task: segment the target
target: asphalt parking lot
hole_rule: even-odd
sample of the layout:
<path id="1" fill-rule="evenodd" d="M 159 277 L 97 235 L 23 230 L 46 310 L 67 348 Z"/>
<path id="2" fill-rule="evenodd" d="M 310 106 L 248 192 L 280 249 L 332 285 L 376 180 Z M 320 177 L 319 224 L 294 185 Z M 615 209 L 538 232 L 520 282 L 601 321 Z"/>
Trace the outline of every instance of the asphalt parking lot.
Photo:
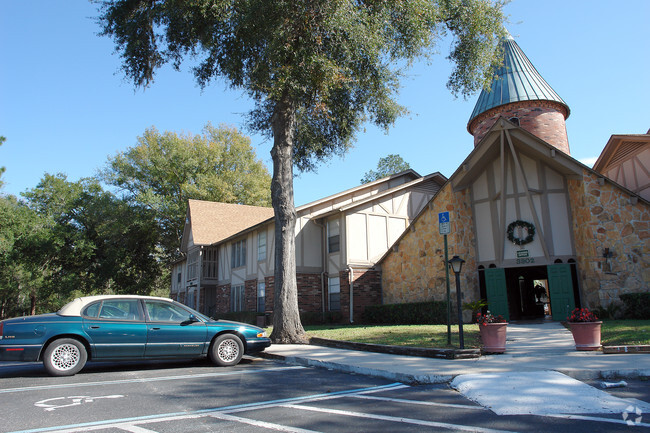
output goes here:
<path id="1" fill-rule="evenodd" d="M 0 430 L 4 432 L 70 432 L 85 431 L 146 433 L 283 431 L 288 432 L 338 432 L 361 431 L 421 432 L 426 430 L 495 432 L 500 431 L 536 432 L 541 431 L 572 432 L 597 432 L 630 431 L 621 414 L 583 417 L 499 416 L 467 399 L 446 385 L 414 386 L 361 375 L 341 373 L 319 368 L 295 366 L 257 358 L 245 360 L 236 367 L 216 368 L 206 361 L 174 362 L 163 363 L 91 364 L 78 375 L 70 377 L 48 377 L 40 364 L 0 363 L 0 403 L 2 407 Z M 647 396 L 645 383 L 634 383 L 614 391 L 635 398 Z M 650 431 L 641 419 L 632 431 Z M 632 413 L 627 416 L 633 421 L 638 417 Z"/>

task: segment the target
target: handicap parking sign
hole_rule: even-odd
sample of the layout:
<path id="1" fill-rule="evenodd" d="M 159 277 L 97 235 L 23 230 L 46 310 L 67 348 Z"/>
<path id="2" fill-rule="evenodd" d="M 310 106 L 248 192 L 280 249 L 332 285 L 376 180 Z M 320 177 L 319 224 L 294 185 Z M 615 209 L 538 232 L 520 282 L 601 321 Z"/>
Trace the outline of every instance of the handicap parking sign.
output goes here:
<path id="1" fill-rule="evenodd" d="M 451 234 L 450 233 L 450 217 L 449 212 L 442 212 L 438 214 L 439 216 L 439 233 L 443 235 Z"/>

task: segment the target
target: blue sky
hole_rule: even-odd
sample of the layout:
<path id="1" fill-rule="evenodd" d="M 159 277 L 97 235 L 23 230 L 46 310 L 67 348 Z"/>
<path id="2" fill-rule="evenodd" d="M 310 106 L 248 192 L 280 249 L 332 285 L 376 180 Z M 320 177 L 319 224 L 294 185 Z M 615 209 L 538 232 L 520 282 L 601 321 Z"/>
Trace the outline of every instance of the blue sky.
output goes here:
<path id="1" fill-rule="evenodd" d="M 65 173 L 71 181 L 94 175 L 111 156 L 132 146 L 147 128 L 198 134 L 207 123 L 243 126 L 243 116 L 253 105 L 242 92 L 229 90 L 222 81 L 200 90 L 187 66 L 177 73 L 170 67 L 161 70 L 149 90 L 136 89 L 123 77 L 112 40 L 95 35 L 99 30 L 93 18 L 97 15 L 94 4 L 81 0 L 1 0 L 0 5 L 0 134 L 8 139 L 0 148 L 0 166 L 5 166 L 3 193 L 17 195 L 36 186 L 45 173 Z M 593 163 L 612 134 L 645 133 L 650 129 L 650 38 L 648 34 L 649 0 L 607 0 L 515 0 L 504 9 L 509 16 L 508 30 L 547 82 L 566 101 L 572 112 L 566 123 L 572 157 Z M 399 101 L 409 109 L 411 114 L 399 120 L 387 135 L 370 124 L 359 136 L 354 148 L 342 159 L 336 157 L 315 172 L 302 174 L 295 179 L 295 204 L 300 205 L 358 185 L 365 172 L 376 167 L 379 158 L 397 152 L 421 175 L 437 171 L 449 177 L 473 148 L 473 140 L 465 128 L 479 94 L 465 100 L 453 97 L 445 86 L 451 67 L 445 57 L 448 46 L 444 44 L 431 64 L 417 64 L 403 83 Z M 270 142 L 259 136 L 251 136 L 255 150 L 271 171 Z"/>

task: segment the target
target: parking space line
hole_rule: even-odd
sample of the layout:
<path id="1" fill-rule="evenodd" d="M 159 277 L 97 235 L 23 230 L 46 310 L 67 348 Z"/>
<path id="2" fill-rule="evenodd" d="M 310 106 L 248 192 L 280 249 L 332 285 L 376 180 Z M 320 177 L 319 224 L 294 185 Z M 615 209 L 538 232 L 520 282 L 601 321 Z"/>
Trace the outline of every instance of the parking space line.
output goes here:
<path id="1" fill-rule="evenodd" d="M 473 426 L 467 426 L 463 425 L 430 421 L 409 418 L 388 416 L 358 412 L 313 407 L 294 404 L 287 404 L 280 407 L 283 407 L 318 412 L 330 414 L 347 416 L 385 421 L 418 425 L 428 427 L 451 429 L 465 431 L 487 433 L 515 433 L 510 431 L 490 429 Z"/>
<path id="2" fill-rule="evenodd" d="M 314 401 L 324 398 L 335 398 L 357 393 L 371 393 L 403 388 L 409 386 L 399 383 L 359 389 L 340 391 L 327 394 L 318 394 L 310 396 L 290 398 L 215 408 L 198 410 L 191 412 L 183 412 L 149 415 L 120 419 L 107 420 L 61 426 L 47 427 L 17 431 L 12 433 L 39 433 L 46 432 L 69 433 L 84 431 L 84 432 L 112 428 L 121 428 L 121 426 L 172 421 L 184 419 L 199 418 L 220 413 L 233 413 L 244 411 L 276 407 L 282 406 L 286 404 Z"/>
<path id="3" fill-rule="evenodd" d="M 628 425 L 634 427 L 650 427 L 650 423 L 644 423 L 640 421 L 639 422 L 623 420 L 624 419 L 597 417 L 593 416 L 589 416 L 570 414 L 547 414 L 539 416 L 567 419 L 572 419 L 590 421 L 609 423 Z"/>
<path id="4" fill-rule="evenodd" d="M 384 401 L 400 403 L 414 404 L 416 405 L 435 406 L 455 408 L 481 410 L 490 410 L 484 407 L 476 405 L 467 405 L 461 404 L 443 403 L 422 401 L 405 399 L 398 399 L 385 397 L 381 397 L 358 394 L 359 395 L 353 395 L 350 397 L 361 399 L 368 399 Z"/>
<path id="5" fill-rule="evenodd" d="M 218 372 L 188 375 L 184 375 L 160 377 L 116 380 L 79 383 L 75 383 L 52 385 L 48 385 L 25 387 L 18 388 L 0 389 L 0 394 L 40 390 L 59 389 L 81 387 L 100 386 L 131 383 L 145 383 L 163 381 L 182 380 L 211 377 L 216 377 L 243 374 L 249 374 L 270 372 L 283 371 L 297 369 L 304 369 L 307 367 L 301 366 L 281 366 L 262 369 L 246 370 L 240 370 L 228 372 Z"/>
<path id="6" fill-rule="evenodd" d="M 140 427 L 135 425 L 127 425 L 125 426 L 120 426 L 119 429 L 122 430 L 132 433 L 158 433 L 158 432 Z"/>
<path id="7" fill-rule="evenodd" d="M 283 432 L 296 433 L 320 433 L 316 431 L 298 428 L 260 421 L 239 417 L 234 416 L 223 413 L 216 413 L 209 416 L 223 420 L 237 422 L 270 429 Z"/>

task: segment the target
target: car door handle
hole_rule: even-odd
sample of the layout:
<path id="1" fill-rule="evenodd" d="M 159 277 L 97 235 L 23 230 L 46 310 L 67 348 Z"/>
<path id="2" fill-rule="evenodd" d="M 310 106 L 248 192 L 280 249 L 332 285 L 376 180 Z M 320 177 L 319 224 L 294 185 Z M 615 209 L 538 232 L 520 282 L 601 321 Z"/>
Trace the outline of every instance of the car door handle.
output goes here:
<path id="1" fill-rule="evenodd" d="M 153 330 L 159 330 L 162 328 L 158 327 L 153 327 L 149 329 Z"/>
<path id="2" fill-rule="evenodd" d="M 98 329 L 101 327 L 99 326 L 90 326 L 91 329 Z"/>

